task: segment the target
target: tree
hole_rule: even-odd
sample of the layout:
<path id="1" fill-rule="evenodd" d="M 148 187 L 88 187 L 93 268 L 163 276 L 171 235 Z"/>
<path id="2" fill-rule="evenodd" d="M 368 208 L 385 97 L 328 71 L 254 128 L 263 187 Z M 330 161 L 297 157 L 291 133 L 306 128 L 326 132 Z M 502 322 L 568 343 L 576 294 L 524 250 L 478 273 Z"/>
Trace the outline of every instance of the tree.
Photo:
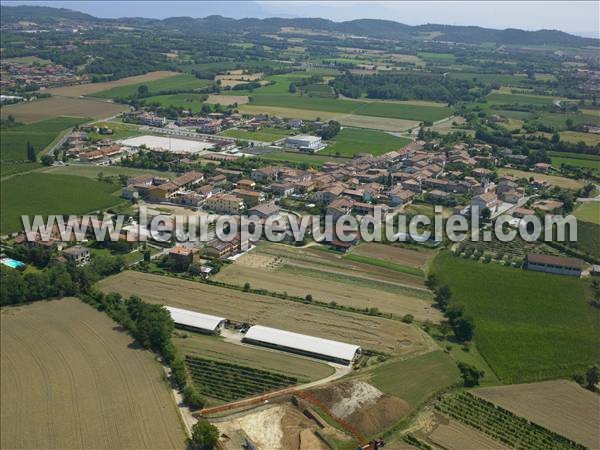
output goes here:
<path id="1" fill-rule="evenodd" d="M 45 166 L 49 166 L 53 164 L 54 160 L 54 158 L 50 155 L 43 155 L 41 158 L 41 163 Z"/>
<path id="2" fill-rule="evenodd" d="M 458 367 L 461 373 L 462 379 L 463 377 L 464 386 L 469 387 L 479 385 L 479 380 L 484 377 L 485 372 L 476 368 L 475 366 L 463 362 L 459 362 Z"/>
<path id="3" fill-rule="evenodd" d="M 311 294 L 307 294 L 305 298 L 307 302 L 312 302 L 313 300 L 313 296 Z"/>
<path id="4" fill-rule="evenodd" d="M 34 147 L 28 140 L 27 143 L 27 159 L 31 162 L 36 162 L 37 159 Z"/>
<path id="5" fill-rule="evenodd" d="M 458 340 L 465 342 L 473 339 L 475 327 L 473 320 L 469 317 L 462 316 L 455 320 L 453 324 L 454 332 Z"/>
<path id="6" fill-rule="evenodd" d="M 585 376 L 586 384 L 586 388 L 592 391 L 595 391 L 597 385 L 600 381 L 600 368 L 596 365 L 589 367 L 586 372 Z"/>
<path id="7" fill-rule="evenodd" d="M 445 310 L 447 307 L 451 298 L 451 293 L 450 288 L 446 285 L 444 285 L 439 288 L 436 293 L 435 298 L 436 303 L 439 305 L 442 310 Z"/>
<path id="8" fill-rule="evenodd" d="M 204 400 L 195 386 L 188 382 L 183 390 L 183 394 L 184 402 L 190 406 L 194 408 L 199 409 L 204 406 Z"/>
<path id="9" fill-rule="evenodd" d="M 192 436 L 190 440 L 190 447 L 194 450 L 212 450 L 215 446 L 219 437 L 219 433 L 216 427 L 205 420 L 202 419 L 192 426 Z"/>
<path id="10" fill-rule="evenodd" d="M 142 97 L 148 95 L 149 90 L 147 86 L 148 85 L 143 84 L 138 87 L 138 95 Z"/>
<path id="11" fill-rule="evenodd" d="M 246 282 L 243 287 L 243 291 L 245 292 L 249 292 L 251 288 L 251 287 L 250 283 Z"/>

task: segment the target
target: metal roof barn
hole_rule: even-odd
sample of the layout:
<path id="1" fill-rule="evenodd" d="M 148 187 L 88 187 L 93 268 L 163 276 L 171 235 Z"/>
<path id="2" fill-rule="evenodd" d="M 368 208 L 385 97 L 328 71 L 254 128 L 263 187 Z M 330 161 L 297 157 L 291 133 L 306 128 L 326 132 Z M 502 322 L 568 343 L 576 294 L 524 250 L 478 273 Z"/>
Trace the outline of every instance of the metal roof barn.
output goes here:
<path id="1" fill-rule="evenodd" d="M 244 341 L 261 345 L 265 345 L 274 348 L 278 348 L 302 354 L 348 365 L 360 353 L 361 349 L 359 346 L 326 339 L 305 335 L 258 325 L 249 328 L 243 339 Z"/>
<path id="2" fill-rule="evenodd" d="M 221 317 L 214 316 L 168 306 L 164 306 L 169 312 L 175 324 L 181 326 L 195 330 L 211 333 L 215 333 L 222 325 L 226 319 Z"/>

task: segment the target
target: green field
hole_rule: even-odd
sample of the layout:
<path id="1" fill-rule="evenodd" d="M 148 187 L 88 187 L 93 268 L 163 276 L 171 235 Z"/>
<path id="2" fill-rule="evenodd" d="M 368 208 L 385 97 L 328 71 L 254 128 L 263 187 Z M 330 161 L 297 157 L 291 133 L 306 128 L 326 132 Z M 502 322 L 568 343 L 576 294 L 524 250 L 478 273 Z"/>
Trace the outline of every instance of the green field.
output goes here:
<path id="1" fill-rule="evenodd" d="M 114 165 L 108 166 L 101 166 L 82 164 L 72 164 L 68 166 L 53 166 L 43 168 L 40 172 L 51 174 L 75 176 L 97 179 L 101 172 L 104 177 L 124 175 L 131 177 L 147 174 L 170 178 L 173 178 L 177 175 L 173 172 L 134 168 Z"/>
<path id="2" fill-rule="evenodd" d="M 64 117 L 58 117 L 38 122 L 7 129 L 2 129 L 0 133 L 0 158 L 3 162 L 8 161 L 23 161 L 27 159 L 27 142 L 30 142 L 38 155 L 43 150 L 58 136 L 61 131 L 87 121 L 87 119 Z"/>
<path id="3" fill-rule="evenodd" d="M 600 226 L 600 202 L 588 202 L 580 204 L 575 210 L 574 213 L 575 217 L 579 220 L 596 224 Z"/>
<path id="4" fill-rule="evenodd" d="M 147 104 L 158 104 L 163 107 L 170 107 L 181 108 L 196 113 L 202 112 L 201 111 L 203 103 L 202 99 L 205 97 L 200 94 L 186 93 L 180 94 L 159 95 L 144 98 L 144 102 Z"/>
<path id="5" fill-rule="evenodd" d="M 323 155 L 334 155 L 346 157 L 352 157 L 360 153 L 370 153 L 374 155 L 378 155 L 402 148 L 411 142 L 409 138 L 397 137 L 384 132 L 353 128 L 344 128 L 336 135 L 331 143 L 319 153 Z"/>
<path id="6" fill-rule="evenodd" d="M 579 167 L 600 170 L 600 157 L 596 155 L 580 154 L 561 152 L 548 152 L 554 167 L 560 168 L 562 164 Z"/>
<path id="7" fill-rule="evenodd" d="M 503 85 L 519 85 L 528 80 L 527 77 L 523 76 L 504 74 L 491 74 L 487 73 L 465 72 L 450 72 L 447 77 L 462 80 L 471 80 L 475 79 L 485 83 L 497 83 Z"/>
<path id="8" fill-rule="evenodd" d="M 113 98 L 125 98 L 137 94 L 139 86 L 146 85 L 150 93 L 154 93 L 171 90 L 191 90 L 206 87 L 212 84 L 212 80 L 201 80 L 190 74 L 180 74 L 169 77 L 151 81 L 115 87 L 110 89 L 90 94 L 89 96 L 108 99 Z"/>
<path id="9" fill-rule="evenodd" d="M 13 177 L 0 183 L 1 195 L 2 213 L 0 221 L 0 232 L 4 234 L 22 230 L 21 214 L 32 215 L 39 214 L 45 216 L 51 214 L 81 214 L 118 204 L 120 200 L 116 194 L 119 190 L 119 186 L 111 183 L 102 183 L 82 177 L 63 175 L 56 175 L 41 173 L 32 173 Z"/>
<path id="10" fill-rule="evenodd" d="M 479 350 L 499 378 L 506 383 L 515 383 L 570 376 L 585 369 L 588 365 L 600 362 L 600 311 L 588 305 L 589 294 L 586 282 L 573 277 L 554 275 L 511 268 L 495 264 L 484 264 L 454 257 L 449 252 L 442 252 L 433 261 L 433 269 L 442 284 L 447 284 L 452 291 L 454 302 L 464 304 L 466 314 L 473 317 L 476 325 L 475 338 Z"/>
<path id="11" fill-rule="evenodd" d="M 354 261 L 372 265 L 400 272 L 422 277 L 424 276 L 423 270 L 416 268 L 407 266 L 389 261 L 377 258 L 361 255 L 351 253 L 343 256 L 343 258 Z"/>
<path id="12" fill-rule="evenodd" d="M 272 142 L 280 139 L 286 136 L 290 135 L 290 130 L 277 128 L 264 128 L 257 131 L 250 131 L 239 129 L 229 129 L 219 134 L 222 136 L 230 137 L 238 139 L 253 140 L 267 142 Z"/>
<path id="13" fill-rule="evenodd" d="M 451 357 L 441 351 L 436 351 L 404 360 L 398 360 L 387 362 L 373 370 L 370 382 L 386 394 L 400 397 L 408 402 L 413 411 L 439 390 L 459 382 L 460 378 L 456 364 Z"/>
<path id="14" fill-rule="evenodd" d="M 454 62 L 456 58 L 454 54 L 450 53 L 445 53 L 423 52 L 417 52 L 417 56 L 427 61 L 433 62 L 450 63 Z"/>
<path id="15" fill-rule="evenodd" d="M 526 104 L 535 105 L 549 105 L 553 103 L 554 99 L 553 97 L 545 96 L 539 96 L 515 94 L 510 94 L 494 92 L 485 97 L 489 104 L 519 104 L 528 105 Z"/>
<path id="16" fill-rule="evenodd" d="M 106 127 L 112 129 L 113 133 L 109 135 L 105 135 L 98 133 L 90 133 L 89 136 L 90 140 L 95 141 L 101 140 L 106 138 L 114 140 L 124 139 L 141 135 L 142 134 L 138 129 L 137 125 L 120 122 L 97 122 L 93 124 L 99 128 Z"/>
<path id="17" fill-rule="evenodd" d="M 566 124 L 567 118 L 571 120 L 575 126 L 590 124 L 600 124 L 600 116 L 596 115 L 580 113 L 574 113 L 568 114 L 543 112 L 538 118 L 532 120 L 535 122 L 539 122 L 547 126 L 551 126 L 560 131 L 566 129 Z"/>

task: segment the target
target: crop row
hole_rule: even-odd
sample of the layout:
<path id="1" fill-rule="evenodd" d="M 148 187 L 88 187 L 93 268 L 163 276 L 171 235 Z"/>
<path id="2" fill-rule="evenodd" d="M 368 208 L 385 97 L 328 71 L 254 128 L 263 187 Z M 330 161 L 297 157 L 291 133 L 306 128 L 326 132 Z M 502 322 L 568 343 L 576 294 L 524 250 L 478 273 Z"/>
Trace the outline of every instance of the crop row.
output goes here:
<path id="1" fill-rule="evenodd" d="M 226 401 L 230 401 L 258 394 L 297 383 L 297 379 L 280 374 L 244 366 L 186 355 L 186 365 L 192 379 L 201 389 L 204 394 Z"/>
<path id="2" fill-rule="evenodd" d="M 560 435 L 529 421 L 491 403 L 467 393 L 462 393 L 447 396 L 435 406 L 438 410 L 463 423 L 485 433 L 511 447 L 526 450 L 542 450 L 550 448 L 557 449 L 583 449 L 586 448 Z"/>

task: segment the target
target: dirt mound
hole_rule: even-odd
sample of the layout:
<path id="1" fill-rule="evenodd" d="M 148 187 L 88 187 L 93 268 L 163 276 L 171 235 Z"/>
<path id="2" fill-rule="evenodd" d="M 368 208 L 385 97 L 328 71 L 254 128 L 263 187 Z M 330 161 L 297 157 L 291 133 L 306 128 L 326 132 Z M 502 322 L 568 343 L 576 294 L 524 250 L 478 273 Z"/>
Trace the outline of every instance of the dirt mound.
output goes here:
<path id="1" fill-rule="evenodd" d="M 353 381 L 351 382 L 344 382 L 311 391 L 314 397 L 325 404 L 334 415 L 345 420 L 364 435 L 370 435 L 385 430 L 401 419 L 409 410 L 409 405 L 402 399 L 384 394 L 372 385 L 363 381 Z"/>

